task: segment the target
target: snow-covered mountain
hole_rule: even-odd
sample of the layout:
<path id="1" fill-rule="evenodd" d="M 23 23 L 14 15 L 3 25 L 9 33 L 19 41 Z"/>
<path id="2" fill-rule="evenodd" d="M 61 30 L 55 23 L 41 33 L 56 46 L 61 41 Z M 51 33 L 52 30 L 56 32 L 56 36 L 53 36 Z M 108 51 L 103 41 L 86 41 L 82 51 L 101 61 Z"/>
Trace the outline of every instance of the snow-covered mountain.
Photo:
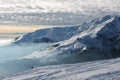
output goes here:
<path id="1" fill-rule="evenodd" d="M 20 37 L 16 38 L 16 43 L 32 43 L 47 42 L 56 42 L 65 40 L 70 38 L 78 32 L 78 30 L 79 26 L 75 26 L 73 27 L 57 27 L 53 28 L 41 29 L 31 33 L 29 33 Z"/>
<path id="2" fill-rule="evenodd" d="M 119 51 L 120 49 L 120 17 L 119 15 L 117 16 L 106 16 L 102 18 L 93 20 L 89 23 L 83 24 L 79 29 L 80 31 L 82 27 L 87 28 L 80 33 L 74 36 L 68 40 L 58 43 L 60 45 L 59 48 L 65 50 L 75 50 L 77 49 L 81 51 L 84 51 L 88 49 L 97 49 L 103 52 L 105 51 L 106 52 L 110 52 L 110 54 L 113 50 L 113 52 L 115 51 Z M 119 53 L 118 55 L 120 55 Z"/>
<path id="3" fill-rule="evenodd" d="M 40 55 L 44 53 L 46 56 L 49 52 L 49 56 L 50 60 L 54 55 L 55 59 L 53 62 L 59 61 L 60 63 L 65 62 L 63 63 L 68 63 L 69 61 L 73 62 L 73 63 L 76 62 L 93 60 L 102 59 L 119 57 L 120 55 L 119 50 L 120 52 L 120 17 L 119 15 L 115 16 L 107 15 L 107 16 L 97 19 L 93 20 L 88 23 L 84 23 L 83 25 L 74 27 L 61 28 L 57 28 L 57 34 L 56 32 L 56 28 L 51 28 L 53 29 L 52 33 L 50 29 L 44 29 L 42 30 L 45 34 L 41 34 L 41 30 L 37 30 L 39 31 L 36 33 L 36 32 L 31 33 L 26 35 L 21 38 L 18 38 L 17 42 L 15 43 L 19 42 L 21 43 L 28 42 L 34 42 L 36 39 L 36 37 L 33 37 L 36 35 L 38 38 L 38 35 L 39 35 L 40 39 L 37 42 L 41 41 L 44 42 L 46 41 L 46 39 L 52 41 L 61 41 L 56 43 L 55 44 L 46 50 L 41 51 L 37 51 L 29 55 L 25 56 L 25 58 L 42 58 L 43 56 L 44 55 Z M 63 61 L 66 59 L 70 60 L 68 61 Z M 48 33 L 47 36 L 46 35 L 46 33 Z M 43 37 L 45 36 L 45 40 Z M 69 29 L 69 32 L 67 31 Z M 68 29 L 66 30 L 64 29 Z M 62 31 L 62 35 L 61 33 Z M 45 57 L 44 59 L 46 59 Z M 46 31 L 47 30 L 49 31 Z M 63 40 L 65 41 L 62 41 Z M 47 57 L 48 59 L 48 56 Z M 56 56 L 58 57 L 55 57 Z"/>

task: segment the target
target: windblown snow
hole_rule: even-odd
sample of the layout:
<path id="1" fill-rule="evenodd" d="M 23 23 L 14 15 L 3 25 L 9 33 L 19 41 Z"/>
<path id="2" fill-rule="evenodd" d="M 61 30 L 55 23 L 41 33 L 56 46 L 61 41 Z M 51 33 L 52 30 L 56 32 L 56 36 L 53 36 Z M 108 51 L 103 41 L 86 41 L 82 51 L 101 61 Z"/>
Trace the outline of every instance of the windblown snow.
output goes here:
<path id="1" fill-rule="evenodd" d="M 11 77 L 9 77 L 2 80 L 119 80 L 120 78 L 120 60 L 119 58 L 117 59 L 108 60 L 96 61 L 88 62 L 73 64 L 65 64 L 53 66 L 39 67 L 33 69 L 28 71 L 26 71 L 22 73 L 16 74 Z"/>

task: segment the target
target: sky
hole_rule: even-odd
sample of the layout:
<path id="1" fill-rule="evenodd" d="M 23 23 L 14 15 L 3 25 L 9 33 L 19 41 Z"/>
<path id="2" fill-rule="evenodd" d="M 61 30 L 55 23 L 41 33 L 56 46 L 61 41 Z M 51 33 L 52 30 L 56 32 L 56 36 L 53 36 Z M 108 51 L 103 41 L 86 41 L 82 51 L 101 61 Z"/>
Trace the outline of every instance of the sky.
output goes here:
<path id="1" fill-rule="evenodd" d="M 21 25 L 77 25 L 81 23 L 83 21 L 92 17 L 101 16 L 100 12 L 101 13 L 104 15 L 107 14 L 116 13 L 120 12 L 120 0 L 0 0 L 0 24 L 3 25 L 10 24 Z"/>
<path id="2" fill-rule="evenodd" d="M 37 27 L 25 26 L 21 26 L 7 25 L 3 25 L 1 26 L 0 27 L 0 39 L 3 38 L 14 38 L 27 33 L 30 32 L 32 32 L 38 29 L 41 29 L 41 27 Z"/>
<path id="3" fill-rule="evenodd" d="M 14 25 L 10 26 L 11 25 L 7 26 L 4 26 L 0 27 L 0 31 L 1 35 L 3 33 L 7 33 L 11 32 L 9 33 L 19 32 L 23 33 L 30 32 L 41 28 L 37 27 L 33 27 L 25 26 L 12 26 Z"/>
<path id="4" fill-rule="evenodd" d="M 35 25 L 39 26 L 39 28 L 46 28 L 46 26 L 56 26 L 79 25 L 84 22 L 99 17 L 111 14 L 120 14 L 120 0 L 0 0 L 0 33 L 3 31 L 16 32 L 18 31 L 18 28 L 14 29 L 15 26 L 14 25 L 18 25 L 16 27 L 19 27 L 19 32 L 22 31 L 23 28 L 21 27 L 31 27 L 32 24 L 34 26 L 27 31 L 33 31 L 36 29 Z M 10 27 L 13 30 L 9 30 Z M 2 28 L 1 27 L 5 27 L 4 29 Z M 11 26 L 12 24 L 14 27 L 13 27 Z M 7 26 L 2 26 L 5 25 Z M 9 26 L 9 28 L 7 27 Z M 5 29 L 7 30 L 4 30 Z"/>
<path id="5" fill-rule="evenodd" d="M 0 12 L 2 13 L 6 12 L 11 13 L 34 13 L 38 12 L 36 13 L 47 12 L 55 12 L 59 11 L 66 12 L 74 12 L 85 11 L 87 9 L 98 7 L 96 8 L 102 8 L 104 10 L 116 11 L 117 9 L 117 12 L 120 7 L 120 1 L 118 0 L 0 0 L 0 8 L 1 8 Z"/>
<path id="6" fill-rule="evenodd" d="M 33 25 L 0 25 L 0 39 L 3 38 L 3 39 L 8 38 L 15 38 L 19 36 L 23 35 L 27 33 L 35 31 L 39 29 L 50 28 L 50 26 L 46 26 L 40 25 L 39 26 Z M 34 27 L 33 28 L 33 26 L 34 26 Z M 54 25 L 54 27 L 55 27 L 55 26 Z"/>

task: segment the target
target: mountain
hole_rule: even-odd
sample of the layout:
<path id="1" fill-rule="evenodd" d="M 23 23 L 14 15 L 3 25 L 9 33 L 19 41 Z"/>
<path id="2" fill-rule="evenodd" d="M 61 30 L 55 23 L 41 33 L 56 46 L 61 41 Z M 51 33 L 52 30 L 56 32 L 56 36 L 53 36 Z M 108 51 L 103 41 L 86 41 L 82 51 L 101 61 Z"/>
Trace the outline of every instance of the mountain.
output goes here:
<path id="1" fill-rule="evenodd" d="M 20 37 L 21 38 L 16 38 L 16 43 L 33 43 L 48 42 L 55 42 L 62 41 L 68 39 L 77 33 L 77 31 L 79 27 L 80 26 L 75 26 L 73 27 L 57 27 L 53 28 L 41 29 L 31 33 L 29 33 Z"/>
<path id="2" fill-rule="evenodd" d="M 100 57 L 116 57 L 120 56 L 120 52 L 119 54 L 120 48 L 120 18 L 119 14 L 118 16 L 113 16 L 107 15 L 109 16 L 106 16 L 102 18 L 93 20 L 90 22 L 82 25 L 79 29 L 80 31 L 82 27 L 87 28 L 80 33 L 65 41 L 63 41 L 56 44 L 60 44 L 59 45 L 58 49 L 60 49 L 64 51 L 64 52 L 68 51 L 70 52 L 71 50 L 71 53 L 75 52 L 76 54 L 76 50 L 79 54 L 82 53 L 87 53 L 85 54 L 89 55 L 88 58 L 90 57 L 89 56 L 93 56 L 97 56 L 98 54 L 103 55 Z M 92 55 L 90 54 L 91 51 Z M 92 52 L 95 51 L 94 53 Z"/>
<path id="3" fill-rule="evenodd" d="M 108 15 L 106 16 L 101 18 L 95 19 L 87 23 L 83 23 L 82 25 L 74 27 L 60 28 L 58 29 L 57 27 L 57 32 L 58 32 L 57 34 L 54 27 L 52 33 L 49 27 L 49 29 L 44 29 L 42 30 L 43 32 L 40 30 L 37 31 L 26 35 L 21 38 L 18 38 L 17 42 L 15 43 L 23 42 L 21 43 L 28 42 L 35 42 L 36 38 L 35 35 L 41 37 L 37 42 L 45 42 L 47 38 L 48 41 L 46 42 L 49 42 L 49 40 L 55 42 L 55 41 L 59 41 L 46 50 L 40 51 L 36 51 L 36 52 L 25 56 L 25 58 L 41 58 L 43 57 L 39 54 L 43 54 L 43 53 L 51 55 L 52 56 L 49 56 L 50 59 L 53 58 L 54 55 L 55 59 L 53 62 L 59 61 L 59 63 L 69 63 L 69 61 L 72 63 L 84 61 L 97 60 L 102 59 L 115 58 L 120 56 L 120 52 L 119 54 L 120 48 L 120 16 L 118 15 L 116 16 L 112 15 Z M 46 34 L 40 34 L 41 33 L 45 33 L 45 32 L 48 34 L 47 37 Z M 44 36 L 45 35 L 45 40 L 42 36 L 42 35 Z M 39 31 L 40 33 L 38 34 L 37 34 Z M 68 30 L 69 28 L 69 31 L 66 31 Z M 67 30 L 65 30 L 66 28 Z M 72 32 L 72 36 L 71 34 Z M 46 59 L 45 57 L 44 59 Z M 46 31 L 47 30 L 49 31 Z"/>

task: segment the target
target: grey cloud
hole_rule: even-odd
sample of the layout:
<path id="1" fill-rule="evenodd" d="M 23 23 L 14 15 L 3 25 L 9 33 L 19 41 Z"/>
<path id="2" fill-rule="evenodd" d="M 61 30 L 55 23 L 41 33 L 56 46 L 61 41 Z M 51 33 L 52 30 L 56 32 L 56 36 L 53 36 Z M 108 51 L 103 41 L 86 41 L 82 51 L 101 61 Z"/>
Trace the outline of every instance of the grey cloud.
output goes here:
<path id="1" fill-rule="evenodd" d="M 92 18 L 95 18 L 110 14 L 120 14 L 120 1 L 118 0 L 73 0 L 75 1 L 71 0 L 0 0 L 0 23 L 1 25 L 6 24 L 11 24 L 29 25 L 33 24 L 34 25 L 77 25 L 82 23 L 83 22 L 88 21 Z"/>

